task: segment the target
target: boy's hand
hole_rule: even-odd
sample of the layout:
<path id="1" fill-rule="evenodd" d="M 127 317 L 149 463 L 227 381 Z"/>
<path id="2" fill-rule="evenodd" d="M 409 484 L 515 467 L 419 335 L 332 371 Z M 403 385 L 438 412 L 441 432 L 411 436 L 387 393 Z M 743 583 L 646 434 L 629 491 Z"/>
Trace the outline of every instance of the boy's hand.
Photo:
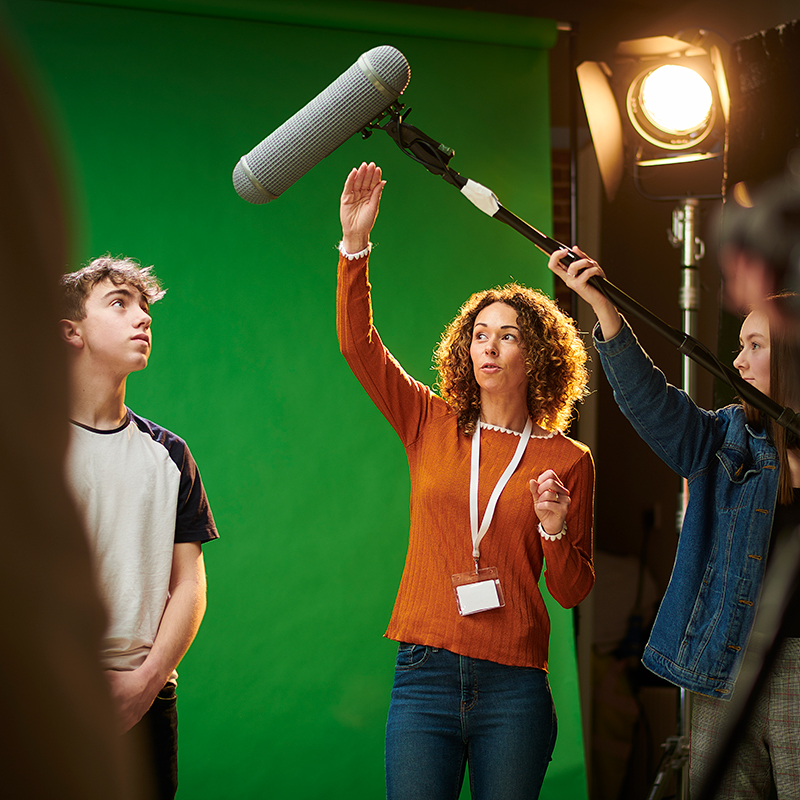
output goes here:
<path id="1" fill-rule="evenodd" d="M 128 671 L 106 670 L 105 675 L 109 683 L 113 702 L 116 708 L 121 727 L 121 733 L 125 733 L 138 723 L 151 706 L 161 687 L 154 688 L 141 669 Z"/>

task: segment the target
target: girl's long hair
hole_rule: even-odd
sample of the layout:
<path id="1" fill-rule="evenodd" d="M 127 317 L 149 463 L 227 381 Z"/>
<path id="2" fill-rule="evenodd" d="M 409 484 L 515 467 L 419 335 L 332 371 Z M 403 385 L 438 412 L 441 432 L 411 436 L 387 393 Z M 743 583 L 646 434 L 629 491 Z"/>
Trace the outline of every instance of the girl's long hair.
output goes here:
<path id="1" fill-rule="evenodd" d="M 766 298 L 765 305 L 769 321 L 770 357 L 770 396 L 775 402 L 796 412 L 800 410 L 800 323 L 796 318 L 792 307 L 797 296 L 789 291 Z M 766 431 L 777 449 L 780 467 L 778 503 L 783 505 L 793 503 L 793 488 L 787 451 L 798 448 L 798 440 L 796 436 L 748 403 L 742 402 L 749 423 Z"/>

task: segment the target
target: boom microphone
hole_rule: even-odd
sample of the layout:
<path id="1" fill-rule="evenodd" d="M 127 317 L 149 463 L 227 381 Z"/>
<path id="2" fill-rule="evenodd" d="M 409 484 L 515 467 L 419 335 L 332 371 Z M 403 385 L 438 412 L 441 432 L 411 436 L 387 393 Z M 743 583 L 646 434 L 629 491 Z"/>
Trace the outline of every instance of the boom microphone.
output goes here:
<path id="1" fill-rule="evenodd" d="M 366 51 L 352 66 L 316 97 L 248 153 L 240 159 L 233 171 L 233 183 L 237 193 L 250 203 L 261 204 L 275 199 L 314 166 L 392 105 L 410 82 L 410 68 L 406 59 L 396 48 L 385 45 Z"/>

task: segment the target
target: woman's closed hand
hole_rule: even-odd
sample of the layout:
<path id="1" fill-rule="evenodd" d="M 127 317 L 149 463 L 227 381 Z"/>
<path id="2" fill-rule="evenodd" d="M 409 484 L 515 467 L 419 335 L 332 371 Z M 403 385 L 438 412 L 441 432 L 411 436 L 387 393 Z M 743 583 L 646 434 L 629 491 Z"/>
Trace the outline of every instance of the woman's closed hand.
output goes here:
<path id="1" fill-rule="evenodd" d="M 555 471 L 548 469 L 541 474 L 538 478 L 530 480 L 530 489 L 533 497 L 536 513 L 545 532 L 552 536 L 558 535 L 563 529 L 568 508 L 571 501 L 569 490 L 564 486 Z"/>

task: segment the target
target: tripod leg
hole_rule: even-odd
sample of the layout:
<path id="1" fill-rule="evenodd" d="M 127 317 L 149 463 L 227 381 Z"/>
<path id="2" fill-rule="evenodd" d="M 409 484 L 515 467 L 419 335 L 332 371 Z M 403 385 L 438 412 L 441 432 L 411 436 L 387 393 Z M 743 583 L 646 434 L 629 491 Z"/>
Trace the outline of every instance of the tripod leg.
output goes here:
<path id="1" fill-rule="evenodd" d="M 659 765 L 657 773 L 646 800 L 660 800 L 663 796 L 668 787 L 670 778 L 674 773 L 681 777 L 687 772 L 688 752 L 688 740 L 682 736 L 668 738 L 664 745 L 666 749 Z"/>

